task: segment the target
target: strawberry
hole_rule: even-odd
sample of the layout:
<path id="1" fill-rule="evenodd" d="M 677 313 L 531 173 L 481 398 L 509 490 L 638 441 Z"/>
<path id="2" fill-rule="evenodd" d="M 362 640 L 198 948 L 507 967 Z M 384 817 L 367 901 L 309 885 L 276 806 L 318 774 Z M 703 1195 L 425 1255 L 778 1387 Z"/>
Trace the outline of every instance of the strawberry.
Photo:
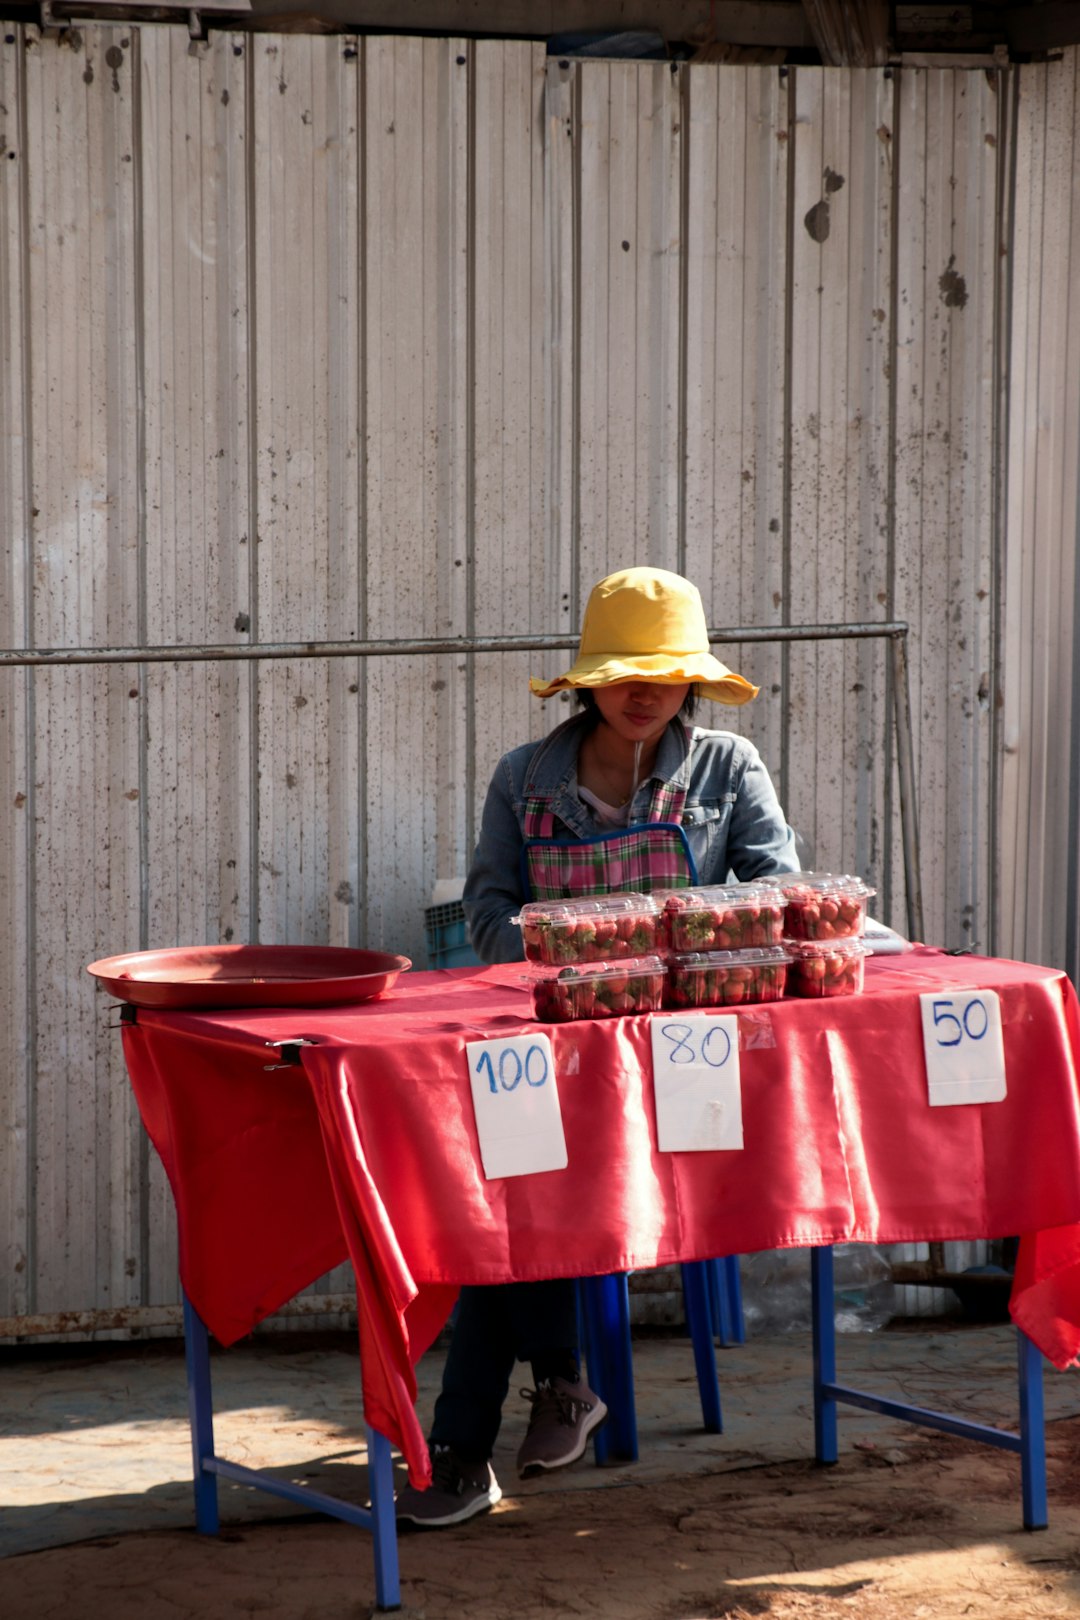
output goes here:
<path id="1" fill-rule="evenodd" d="M 685 913 L 679 920 L 679 926 L 674 931 L 676 948 L 685 951 L 695 951 L 709 948 L 712 941 L 716 924 L 711 913 L 703 910 Z"/>
<path id="2" fill-rule="evenodd" d="M 594 1015 L 596 1004 L 595 983 L 591 980 L 583 980 L 574 985 L 572 996 L 572 1002 L 575 1018 L 589 1018 Z"/>
<path id="3" fill-rule="evenodd" d="M 692 970 L 688 976 L 687 987 L 687 1004 L 691 1006 L 701 1006 L 709 1004 L 709 997 L 707 981 L 707 974 Z"/>
<path id="4" fill-rule="evenodd" d="M 574 1016 L 568 989 L 554 980 L 538 980 L 533 988 L 534 1011 L 538 1020 L 546 1022 L 558 1022 L 569 1021 Z"/>
<path id="5" fill-rule="evenodd" d="M 633 954 L 640 955 L 648 954 L 655 947 L 655 929 L 651 920 L 643 917 L 638 917 L 633 931 L 629 936 L 627 941 Z"/>

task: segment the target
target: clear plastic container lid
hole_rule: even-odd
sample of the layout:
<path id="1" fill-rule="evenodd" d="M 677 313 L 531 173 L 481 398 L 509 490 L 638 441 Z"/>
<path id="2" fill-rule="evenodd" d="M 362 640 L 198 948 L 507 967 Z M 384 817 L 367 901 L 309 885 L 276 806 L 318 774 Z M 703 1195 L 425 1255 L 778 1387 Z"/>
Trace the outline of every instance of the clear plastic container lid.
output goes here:
<path id="1" fill-rule="evenodd" d="M 663 889 L 654 891 L 654 897 L 666 911 L 678 913 L 705 910 L 740 910 L 768 905 L 780 906 L 784 905 L 784 891 L 777 880 L 761 880 L 741 884 L 702 886 L 677 889 Z"/>
<path id="2" fill-rule="evenodd" d="M 669 966 L 682 971 L 712 971 L 739 966 L 754 967 L 784 965 L 790 960 L 791 947 L 784 945 L 771 945 L 760 947 L 750 947 L 738 950 L 675 953 L 669 959 Z"/>
<path id="3" fill-rule="evenodd" d="M 788 902 L 824 896 L 831 897 L 869 898 L 877 893 L 875 888 L 868 885 L 858 876 L 810 872 L 798 872 L 784 875 L 779 881 L 785 898 Z"/>
<path id="4" fill-rule="evenodd" d="M 616 919 L 628 915 L 656 915 L 659 909 L 654 896 L 631 892 L 625 892 L 577 898 L 530 902 L 522 906 L 520 913 L 509 919 L 520 926 L 542 924 L 560 925 L 599 917 Z"/>
<path id="5" fill-rule="evenodd" d="M 833 956 L 840 956 L 848 958 L 873 954 L 870 946 L 865 943 L 861 937 L 851 937 L 826 940 L 786 940 L 784 948 L 791 960 L 797 962 Z"/>
<path id="6" fill-rule="evenodd" d="M 652 954 L 613 961 L 574 963 L 559 967 L 538 964 L 530 968 L 525 976 L 528 983 L 557 982 L 580 984 L 592 981 L 617 980 L 666 973 L 666 963 L 660 956 Z"/>
<path id="7" fill-rule="evenodd" d="M 619 893 L 585 898 L 529 902 L 513 920 L 521 926 L 524 954 L 528 961 L 555 965 L 626 959 L 651 953 L 659 946 L 660 912 L 653 897 L 635 893 Z"/>

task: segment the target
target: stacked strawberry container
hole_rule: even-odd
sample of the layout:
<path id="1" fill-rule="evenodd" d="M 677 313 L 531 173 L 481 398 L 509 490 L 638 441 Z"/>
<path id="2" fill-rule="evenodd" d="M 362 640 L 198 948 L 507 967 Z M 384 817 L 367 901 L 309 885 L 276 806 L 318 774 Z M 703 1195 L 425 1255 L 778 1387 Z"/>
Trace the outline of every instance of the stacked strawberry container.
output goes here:
<path id="1" fill-rule="evenodd" d="M 825 998 L 858 993 L 863 987 L 865 956 L 870 952 L 864 941 L 867 900 L 876 892 L 856 877 L 802 872 L 783 878 L 785 945 L 791 957 L 788 991 L 795 996 Z"/>
<path id="2" fill-rule="evenodd" d="M 660 942 L 660 918 L 657 903 L 650 895 L 628 893 L 527 904 L 515 920 L 522 928 L 525 957 L 532 966 L 530 975 L 535 1016 L 542 1022 L 563 1022 L 583 1018 L 601 1018 L 661 1009 L 666 966 L 658 950 Z"/>
<path id="3" fill-rule="evenodd" d="M 780 999 L 785 992 L 789 956 L 783 944 L 784 896 L 773 881 L 752 883 L 660 891 L 656 898 L 662 907 L 663 943 L 668 955 L 667 1005 L 678 1008 L 725 1007 Z"/>
<path id="4" fill-rule="evenodd" d="M 858 878 L 803 872 L 743 883 L 528 903 L 513 920 L 521 926 L 536 1018 L 547 1023 L 672 1009 L 725 1008 L 780 1000 L 784 995 L 823 998 L 858 993 L 864 984 L 866 901 L 875 892 Z"/>

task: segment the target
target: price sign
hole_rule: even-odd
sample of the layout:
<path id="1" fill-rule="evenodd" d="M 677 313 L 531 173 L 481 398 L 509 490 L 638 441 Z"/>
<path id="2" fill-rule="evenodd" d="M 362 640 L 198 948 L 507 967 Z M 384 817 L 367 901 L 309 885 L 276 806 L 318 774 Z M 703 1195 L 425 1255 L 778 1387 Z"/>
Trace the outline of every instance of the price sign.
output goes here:
<path id="1" fill-rule="evenodd" d="M 657 1015 L 650 1020 L 657 1121 L 658 1147 L 665 1152 L 734 1150 L 743 1148 L 739 1055 L 738 1016 L 680 1012 L 679 1016 Z"/>
<path id="2" fill-rule="evenodd" d="M 931 1106 L 941 1106 L 1002 1101 L 1007 1093 L 999 997 L 990 990 L 967 990 L 949 994 L 925 993 L 920 995 L 924 1048 Z"/>
<path id="3" fill-rule="evenodd" d="M 548 1036 L 539 1034 L 466 1043 L 470 1080 L 485 1178 L 494 1179 L 566 1168 L 568 1160 L 556 1083 L 553 1053 Z"/>

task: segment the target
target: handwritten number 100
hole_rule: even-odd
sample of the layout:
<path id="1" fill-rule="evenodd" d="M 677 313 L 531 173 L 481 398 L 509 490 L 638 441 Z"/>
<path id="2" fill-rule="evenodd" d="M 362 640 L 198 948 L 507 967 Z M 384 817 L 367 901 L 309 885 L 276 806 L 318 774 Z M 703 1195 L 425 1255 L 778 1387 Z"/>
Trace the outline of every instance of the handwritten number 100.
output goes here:
<path id="1" fill-rule="evenodd" d="M 964 1006 L 960 1017 L 952 1010 L 955 1003 L 950 999 L 933 1002 L 933 1020 L 937 1034 L 937 1045 L 944 1047 L 957 1047 L 965 1034 L 972 1041 L 981 1040 L 987 1033 L 989 1021 L 985 1004 L 977 999 L 970 1000 Z M 981 1027 L 971 1027 L 970 1016 L 973 1011 L 981 1015 Z M 950 1031 L 949 1038 L 942 1033 L 942 1024 Z M 955 1035 L 950 1033 L 955 1025 Z"/>
<path id="2" fill-rule="evenodd" d="M 498 1085 L 496 1081 L 496 1071 L 490 1052 L 485 1051 L 481 1054 L 476 1066 L 476 1073 L 486 1074 L 490 1090 L 496 1096 L 500 1088 L 504 1091 L 513 1091 L 523 1078 L 529 1086 L 538 1087 L 545 1083 L 548 1073 L 548 1064 L 546 1054 L 540 1046 L 533 1044 L 528 1047 L 523 1061 L 516 1049 L 508 1046 L 501 1049 L 498 1056 Z"/>

